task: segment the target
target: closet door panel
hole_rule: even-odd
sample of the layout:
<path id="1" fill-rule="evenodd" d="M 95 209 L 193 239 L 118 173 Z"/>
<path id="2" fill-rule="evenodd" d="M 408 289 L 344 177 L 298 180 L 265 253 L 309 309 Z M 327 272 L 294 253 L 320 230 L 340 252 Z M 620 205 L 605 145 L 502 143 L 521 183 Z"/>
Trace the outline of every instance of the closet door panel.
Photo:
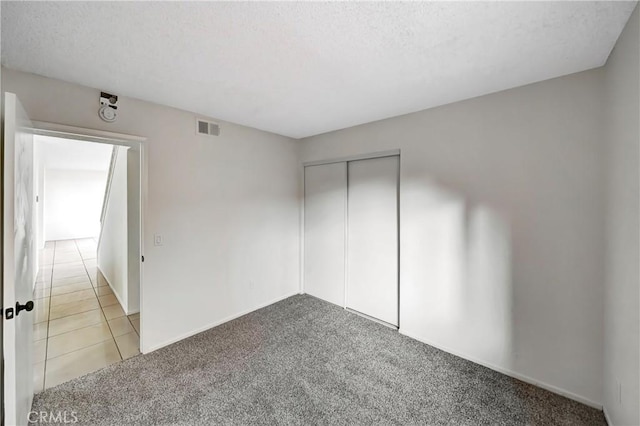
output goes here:
<path id="1" fill-rule="evenodd" d="M 306 293 L 344 307 L 345 277 L 345 247 L 347 176 L 346 162 L 313 166 L 306 166 L 305 171 L 304 257 L 304 288 Z"/>
<path id="2" fill-rule="evenodd" d="M 348 163 L 348 213 L 347 278 L 346 307 L 393 325 L 398 325 L 398 190 L 399 156 L 353 161 Z"/>

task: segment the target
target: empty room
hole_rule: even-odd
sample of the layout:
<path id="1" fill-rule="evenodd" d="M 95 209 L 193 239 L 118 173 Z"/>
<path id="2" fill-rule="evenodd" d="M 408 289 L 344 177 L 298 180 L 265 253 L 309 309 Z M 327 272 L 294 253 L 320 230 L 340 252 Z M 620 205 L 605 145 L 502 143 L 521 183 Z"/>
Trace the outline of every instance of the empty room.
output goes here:
<path id="1" fill-rule="evenodd" d="M 2 424 L 173 425 L 213 424 L 592 425 L 640 425 L 640 10 L 636 1 L 452 2 L 1 2 L 2 183 L 2 359 L 0 395 Z"/>

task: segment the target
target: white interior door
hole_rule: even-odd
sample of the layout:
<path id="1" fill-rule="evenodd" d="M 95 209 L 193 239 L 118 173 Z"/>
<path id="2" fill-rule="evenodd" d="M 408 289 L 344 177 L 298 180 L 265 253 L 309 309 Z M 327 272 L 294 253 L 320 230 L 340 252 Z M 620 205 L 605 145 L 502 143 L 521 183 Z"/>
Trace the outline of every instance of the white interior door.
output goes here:
<path id="1" fill-rule="evenodd" d="M 354 310 L 398 327 L 398 198 L 399 156 L 354 161 L 348 162 L 348 208 L 347 289 L 346 306 Z"/>
<path id="2" fill-rule="evenodd" d="M 19 425 L 26 424 L 33 397 L 32 337 L 34 312 L 17 308 L 27 305 L 32 300 L 34 279 L 35 249 L 33 222 L 34 213 L 33 180 L 33 136 L 30 132 L 31 124 L 16 96 L 6 92 L 4 100 L 4 121 L 5 127 L 3 143 L 4 157 L 3 169 L 4 187 L 3 236 L 3 317 L 4 379 L 5 424 L 10 425 Z"/>
<path id="3" fill-rule="evenodd" d="M 311 166 L 305 168 L 304 266 L 304 288 L 306 293 L 339 305 L 344 307 L 345 257 L 345 242 L 347 175 L 346 162 Z"/>

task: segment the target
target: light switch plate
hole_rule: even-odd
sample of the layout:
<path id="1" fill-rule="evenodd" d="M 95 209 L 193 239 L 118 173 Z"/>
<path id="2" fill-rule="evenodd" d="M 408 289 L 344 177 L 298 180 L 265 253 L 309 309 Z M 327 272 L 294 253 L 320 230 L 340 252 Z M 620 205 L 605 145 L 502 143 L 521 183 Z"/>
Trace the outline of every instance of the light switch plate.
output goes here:
<path id="1" fill-rule="evenodd" d="M 154 246 L 162 246 L 163 244 L 163 239 L 162 235 L 156 234 L 154 236 Z"/>

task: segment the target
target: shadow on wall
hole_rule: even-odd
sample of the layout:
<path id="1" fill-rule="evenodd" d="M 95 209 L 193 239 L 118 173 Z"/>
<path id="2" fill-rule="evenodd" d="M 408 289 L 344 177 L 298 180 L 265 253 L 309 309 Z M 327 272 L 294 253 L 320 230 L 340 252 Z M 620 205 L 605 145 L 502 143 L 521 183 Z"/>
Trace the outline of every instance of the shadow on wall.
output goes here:
<path id="1" fill-rule="evenodd" d="M 472 201 L 460 193 L 433 181 L 426 182 L 422 178 L 419 185 L 403 183 L 402 211 L 421 211 L 420 215 L 404 215 L 401 219 L 401 269 L 406 276 L 401 276 L 401 328 L 403 332 L 456 353 L 473 354 L 473 358 L 508 368 L 512 365 L 513 309 L 511 234 L 509 221 L 505 214 L 490 205 Z"/>

